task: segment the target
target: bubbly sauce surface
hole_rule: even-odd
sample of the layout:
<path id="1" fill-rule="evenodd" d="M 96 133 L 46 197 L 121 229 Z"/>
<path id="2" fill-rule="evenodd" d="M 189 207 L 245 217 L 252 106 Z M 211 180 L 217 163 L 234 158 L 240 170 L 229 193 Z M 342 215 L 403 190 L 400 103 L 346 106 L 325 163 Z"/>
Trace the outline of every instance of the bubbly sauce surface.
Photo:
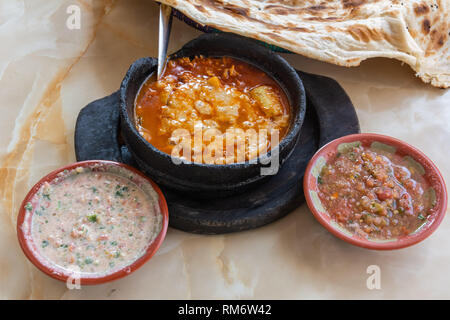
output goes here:
<path id="1" fill-rule="evenodd" d="M 74 172 L 54 183 L 45 183 L 26 206 L 27 211 L 33 211 L 31 231 L 33 241 L 39 254 L 50 262 L 65 270 L 77 271 L 86 274 L 102 275 L 111 273 L 132 263 L 144 254 L 149 245 L 159 233 L 162 227 L 161 218 L 158 202 L 151 198 L 137 185 L 128 179 L 115 173 L 88 171 L 82 168 L 78 168 Z"/>

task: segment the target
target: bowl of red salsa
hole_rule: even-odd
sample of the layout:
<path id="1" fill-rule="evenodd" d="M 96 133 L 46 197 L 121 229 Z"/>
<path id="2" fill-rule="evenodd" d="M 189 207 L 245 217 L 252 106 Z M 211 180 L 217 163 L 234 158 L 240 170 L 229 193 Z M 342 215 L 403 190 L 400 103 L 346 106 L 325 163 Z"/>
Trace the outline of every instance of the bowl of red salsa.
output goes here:
<path id="1" fill-rule="evenodd" d="M 398 249 L 410 246 L 423 240 L 436 230 L 444 217 L 447 207 L 447 193 L 444 180 L 438 169 L 429 158 L 413 146 L 392 137 L 369 133 L 362 133 L 345 136 L 332 141 L 321 148 L 308 163 L 303 182 L 305 195 L 308 206 L 318 221 L 335 236 L 352 244 L 369 249 L 386 250 Z"/>

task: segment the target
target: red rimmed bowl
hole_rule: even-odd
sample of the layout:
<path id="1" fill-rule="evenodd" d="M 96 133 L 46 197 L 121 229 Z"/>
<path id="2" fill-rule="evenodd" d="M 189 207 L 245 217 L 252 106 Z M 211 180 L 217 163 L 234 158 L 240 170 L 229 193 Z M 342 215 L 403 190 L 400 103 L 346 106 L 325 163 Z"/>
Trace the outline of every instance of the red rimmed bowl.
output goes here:
<path id="1" fill-rule="evenodd" d="M 379 250 L 390 250 L 404 248 L 415 244 L 423 240 L 432 234 L 437 228 L 444 218 L 447 207 L 447 192 L 444 180 L 438 169 L 427 156 L 414 147 L 402 141 L 388 136 L 369 133 L 362 133 L 345 136 L 334 140 L 330 142 L 317 151 L 308 164 L 304 177 L 303 184 L 306 201 L 308 206 L 317 220 L 329 231 L 337 237 L 351 244 L 365 248 Z M 408 161 L 413 161 L 414 165 L 418 168 L 421 175 L 427 181 L 435 196 L 435 204 L 430 215 L 426 219 L 423 225 L 415 231 L 406 235 L 388 239 L 373 239 L 359 236 L 342 226 L 329 216 L 319 197 L 318 177 L 324 165 L 334 158 L 341 148 L 351 145 L 358 142 L 366 147 L 376 147 L 388 152 L 392 152 Z"/>
<path id="2" fill-rule="evenodd" d="M 117 162 L 101 160 L 91 160 L 89 161 L 77 162 L 58 169 L 48 174 L 33 186 L 23 201 L 18 214 L 17 223 L 17 234 L 20 245 L 27 258 L 40 270 L 51 277 L 61 281 L 70 282 L 74 281 L 75 284 L 86 285 L 100 284 L 118 279 L 130 274 L 140 267 L 154 255 L 164 240 L 168 226 L 168 208 L 164 195 L 156 184 L 141 172 L 127 165 Z M 36 243 L 34 243 L 32 233 L 32 220 L 36 210 L 35 206 L 32 202 L 35 195 L 42 187 L 46 182 L 50 183 L 54 181 L 64 173 L 74 170 L 80 170 L 76 168 L 88 168 L 95 172 L 101 172 L 114 173 L 132 182 L 137 185 L 146 193 L 153 189 L 157 193 L 159 210 L 161 215 L 161 228 L 159 232 L 140 257 L 119 269 L 109 273 L 102 273 L 97 276 L 94 274 L 76 276 L 72 271 L 64 269 L 40 254 Z"/>

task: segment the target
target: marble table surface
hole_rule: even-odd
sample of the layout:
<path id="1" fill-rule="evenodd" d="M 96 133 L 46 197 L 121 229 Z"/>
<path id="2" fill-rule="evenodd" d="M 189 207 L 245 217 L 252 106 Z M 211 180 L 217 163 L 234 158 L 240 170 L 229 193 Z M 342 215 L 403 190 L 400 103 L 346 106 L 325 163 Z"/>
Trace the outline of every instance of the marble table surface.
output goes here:
<path id="1" fill-rule="evenodd" d="M 281 220 L 256 230 L 220 236 L 206 236 L 190 234 L 169 228 L 166 239 L 156 256 L 135 273 L 118 281 L 96 286 L 84 286 L 79 290 L 68 290 L 64 283 L 49 278 L 29 263 L 20 249 L 15 231 L 18 208 L 29 188 L 39 179 L 53 169 L 75 161 L 73 141 L 75 120 L 80 109 L 92 100 L 108 95 L 117 89 L 129 65 L 137 58 L 156 55 L 158 6 L 151 0 L 81 0 L 77 1 L 49 0 L 0 0 L 0 168 L 0 298 L 5 299 L 167 299 L 213 299 L 217 298 L 306 299 L 450 298 L 450 223 L 448 216 L 433 235 L 418 245 L 397 251 L 375 252 L 352 246 L 332 236 L 312 216 L 305 204 Z M 298 69 L 335 78 L 348 93 L 357 109 L 362 131 L 388 134 L 414 145 L 427 154 L 440 169 L 448 185 L 450 181 L 450 91 L 434 88 L 421 82 L 409 67 L 393 60 L 381 59 L 370 60 L 355 68 L 344 68 L 312 60 L 296 55 L 285 54 L 285 58 Z M 199 32 L 175 19 L 169 51 L 174 51 L 187 41 L 197 36 Z M 367 285 L 368 266 L 379 266 L 381 288 L 370 290 Z M 74 4 L 81 12 L 80 29 L 71 29 L 66 24 Z"/>

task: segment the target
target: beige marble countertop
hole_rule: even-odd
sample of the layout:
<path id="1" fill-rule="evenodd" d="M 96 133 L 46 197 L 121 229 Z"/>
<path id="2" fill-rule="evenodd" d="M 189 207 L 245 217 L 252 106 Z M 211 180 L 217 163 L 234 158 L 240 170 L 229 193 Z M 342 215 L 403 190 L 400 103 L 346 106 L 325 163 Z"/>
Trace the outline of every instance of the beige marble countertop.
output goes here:
<path id="1" fill-rule="evenodd" d="M 344 298 L 450 298 L 450 222 L 448 217 L 431 237 L 414 247 L 392 252 L 375 252 L 352 246 L 334 237 L 319 224 L 304 205 L 277 222 L 256 230 L 221 236 L 205 236 L 190 234 L 169 228 L 166 239 L 156 256 L 132 275 L 117 281 L 97 286 L 84 286 L 79 290 L 68 290 L 65 284 L 47 277 L 27 261 L 18 244 L 15 230 L 18 207 L 30 187 L 40 178 L 53 169 L 75 161 L 73 142 L 75 120 L 80 109 L 92 100 L 108 95 L 117 89 L 129 65 L 137 58 L 156 55 L 157 19 L 157 6 L 152 0 L 81 0 L 77 1 L 45 0 L 12 1 L 0 0 L 0 294 L 1 299 L 29 298 L 35 299 L 124 298 L 272 298 L 277 299 Z M 437 89 L 422 83 L 408 66 L 402 66 L 398 61 L 379 59 L 367 61 L 357 68 L 344 68 L 315 61 L 296 55 L 285 55 L 292 65 L 301 70 L 333 77 L 345 88 L 357 109 L 362 131 L 388 134 L 414 145 L 427 154 L 441 170 L 446 181 L 450 184 L 450 90 Z M 175 50 L 200 33 L 175 19 L 170 51 Z M 66 27 L 68 5 L 78 5 L 81 13 L 81 28 L 73 30 Z M 381 289 L 369 290 L 366 285 L 369 265 L 378 265 L 381 273 Z"/>

